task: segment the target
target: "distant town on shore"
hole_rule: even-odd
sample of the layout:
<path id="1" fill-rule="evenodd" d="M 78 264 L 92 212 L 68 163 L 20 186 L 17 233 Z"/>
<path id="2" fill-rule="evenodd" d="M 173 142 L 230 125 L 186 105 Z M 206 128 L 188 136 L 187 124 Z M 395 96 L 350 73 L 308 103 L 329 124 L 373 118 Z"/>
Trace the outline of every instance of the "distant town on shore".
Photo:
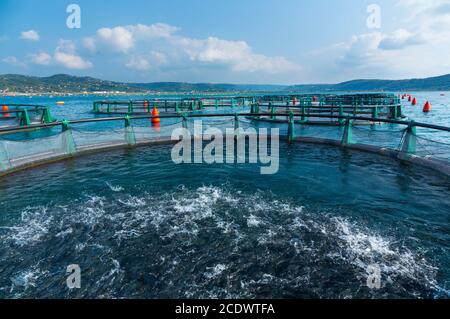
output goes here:
<path id="1" fill-rule="evenodd" d="M 362 79 L 334 84 L 275 85 L 243 84 L 184 83 L 180 82 L 127 83 L 102 80 L 91 77 L 83 77 L 61 74 L 45 77 L 38 77 L 14 74 L 0 75 L 0 95 L 7 96 L 34 95 L 53 94 L 51 95 L 83 94 L 90 95 L 95 94 L 102 95 L 106 94 L 119 95 L 162 93 L 172 94 L 179 93 L 209 93 L 214 94 L 223 93 L 246 92 L 319 92 L 350 91 L 450 91 L 450 74 L 446 75 L 421 79 L 391 80 Z"/>

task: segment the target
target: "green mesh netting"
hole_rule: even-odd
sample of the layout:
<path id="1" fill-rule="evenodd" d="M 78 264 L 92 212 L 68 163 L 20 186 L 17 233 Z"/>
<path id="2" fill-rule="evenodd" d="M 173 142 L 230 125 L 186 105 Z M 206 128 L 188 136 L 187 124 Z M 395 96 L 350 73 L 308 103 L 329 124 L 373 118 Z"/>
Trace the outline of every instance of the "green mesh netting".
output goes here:
<path id="1" fill-rule="evenodd" d="M 338 125 L 330 126 L 308 125 L 295 125 L 295 137 L 307 137 L 327 139 L 334 140 L 341 140 L 344 131 L 344 127 L 336 126 Z"/>
<path id="2" fill-rule="evenodd" d="M 170 138 L 174 130 L 182 127 L 183 121 L 177 119 L 177 122 L 165 124 L 162 123 L 158 126 L 146 125 L 104 130 L 71 129 L 56 135 L 24 141 L 0 140 L 0 170 L 4 171 L 19 165 L 60 156 L 73 154 L 87 148 L 100 148 L 106 146 L 133 144 L 140 142 L 150 141 L 161 137 Z M 352 126 L 352 142 L 397 150 L 401 150 L 403 142 L 409 137 L 403 127 L 395 125 L 368 125 L 366 126 Z M 278 128 L 281 135 L 287 136 L 288 123 L 270 123 L 266 121 L 260 121 L 241 117 L 236 124 L 234 117 L 222 118 L 200 118 L 188 118 L 186 123 L 189 130 L 193 133 L 195 121 L 202 120 L 202 126 L 203 132 L 209 128 L 218 128 L 225 134 L 225 129 L 234 129 L 237 123 L 239 128 L 246 129 L 251 127 L 256 129 L 267 128 L 270 135 L 270 128 Z M 413 140 L 415 146 L 410 153 L 421 157 L 430 157 L 447 161 L 450 161 L 450 144 L 445 132 L 438 134 L 426 131 L 420 131 Z M 344 131 L 344 126 L 324 126 L 295 124 L 295 137 L 312 137 L 336 140 L 341 141 Z"/>
<path id="3" fill-rule="evenodd" d="M 372 126 L 363 127 L 359 126 L 353 126 L 352 129 L 353 143 L 362 144 L 366 144 L 390 149 L 399 150 L 401 145 L 404 134 L 404 129 L 396 128 L 391 129 L 383 126 L 374 125 Z"/>
<path id="4" fill-rule="evenodd" d="M 134 135 L 137 142 L 144 142 L 147 140 L 151 140 L 156 138 L 165 137 L 171 137 L 173 130 L 183 127 L 181 125 L 181 121 L 171 124 L 162 124 L 159 126 L 133 126 Z"/>
<path id="5" fill-rule="evenodd" d="M 415 155 L 423 157 L 430 157 L 448 161 L 450 160 L 450 144 L 444 142 L 433 140 L 419 136 L 416 136 L 416 150 Z"/>
<path id="6" fill-rule="evenodd" d="M 11 168 L 11 164 L 8 155 L 5 145 L 4 141 L 0 141 L 0 171 L 4 171 L 9 169 Z"/>
<path id="7" fill-rule="evenodd" d="M 126 142 L 126 132 L 125 127 L 121 129 L 110 130 L 104 131 L 92 131 L 72 129 L 73 138 L 77 148 L 91 147 L 95 146 L 99 147 L 102 146 L 106 146 Z"/>
<path id="8" fill-rule="evenodd" d="M 26 162 L 30 162 L 63 155 L 66 153 L 66 146 L 63 139 L 64 133 L 52 136 L 33 140 L 21 141 L 2 140 L 1 142 L 9 160 L 12 166 Z"/>

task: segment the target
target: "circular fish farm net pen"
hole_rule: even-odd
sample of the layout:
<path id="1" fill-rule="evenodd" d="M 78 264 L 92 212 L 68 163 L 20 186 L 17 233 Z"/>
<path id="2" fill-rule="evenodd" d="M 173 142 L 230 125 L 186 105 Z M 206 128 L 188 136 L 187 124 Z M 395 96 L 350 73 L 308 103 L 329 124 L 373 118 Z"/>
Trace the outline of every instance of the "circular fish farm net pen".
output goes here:
<path id="1" fill-rule="evenodd" d="M 370 94 L 336 95 L 327 94 L 313 95 L 278 95 L 246 96 L 215 96 L 183 98 L 131 100 L 127 101 L 94 101 L 92 110 L 94 114 L 139 115 L 152 114 L 156 108 L 159 112 L 166 114 L 185 112 L 202 112 L 210 110 L 233 111 L 239 108 L 250 108 L 252 113 L 266 112 L 273 114 L 286 114 L 292 112 L 299 113 L 321 124 L 314 116 L 316 114 L 333 116 L 337 115 L 342 116 L 349 115 L 393 119 L 402 118 L 402 112 L 400 98 L 393 94 Z M 271 116 L 272 121 L 274 116 Z"/>
<path id="2" fill-rule="evenodd" d="M 224 135 L 232 134 L 238 138 L 247 136 L 259 129 L 265 128 L 266 134 L 277 135 L 289 143 L 304 143 L 323 144 L 387 156 L 419 165 L 425 166 L 450 176 L 450 142 L 450 128 L 411 121 L 353 116 L 342 116 L 314 115 L 318 118 L 336 122 L 340 125 L 314 125 L 302 120 L 302 115 L 292 112 L 286 116 L 288 123 L 260 121 L 261 117 L 271 117 L 272 113 L 243 113 L 197 114 L 187 112 L 178 114 L 153 116 L 149 115 L 84 119 L 71 121 L 64 120 L 45 124 L 30 125 L 31 128 L 61 128 L 61 132 L 49 137 L 18 141 L 8 140 L 6 135 L 0 141 L 0 174 L 6 174 L 20 169 L 74 156 L 109 149 L 145 145 L 155 143 L 175 143 L 183 137 L 175 129 L 185 128 L 191 137 L 208 132 L 220 132 Z M 0 129 L 3 134 L 15 134 L 21 127 Z M 354 122 L 364 122 L 373 123 L 367 126 L 355 126 Z M 430 139 L 431 131 L 437 132 L 438 140 Z M 114 122 L 114 129 L 105 129 L 104 123 L 109 125 Z M 421 136 L 423 130 L 428 133 Z"/>
<path id="3" fill-rule="evenodd" d="M 190 112 L 201 111 L 205 109 L 234 108 L 249 106 L 254 99 L 244 98 L 229 98 L 215 97 L 213 98 L 201 98 L 159 99 L 153 99 L 122 101 L 97 101 L 93 103 L 93 113 L 98 114 L 115 114 L 119 115 L 123 114 L 136 115 L 140 115 L 151 114 L 154 109 L 158 109 L 162 113 L 167 113 Z"/>

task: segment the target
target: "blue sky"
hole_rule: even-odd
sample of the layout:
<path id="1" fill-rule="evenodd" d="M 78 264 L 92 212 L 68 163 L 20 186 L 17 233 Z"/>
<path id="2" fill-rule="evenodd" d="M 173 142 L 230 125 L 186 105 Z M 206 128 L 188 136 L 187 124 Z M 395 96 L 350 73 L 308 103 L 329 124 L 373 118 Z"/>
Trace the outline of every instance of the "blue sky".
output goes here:
<path id="1" fill-rule="evenodd" d="M 120 1 L 88 0 L 0 0 L 0 73 L 14 73 L 43 76 L 59 73 L 87 75 L 110 80 L 139 82 L 166 81 L 293 84 L 298 83 L 331 83 L 358 78 L 392 78 L 423 77 L 450 73 L 450 0 L 339 0 L 180 0 L 150 1 L 126 0 Z M 69 15 L 65 10 L 72 2 L 81 8 L 81 29 L 69 29 L 65 23 Z M 375 13 L 367 8 L 374 3 L 380 10 L 380 23 L 375 27 L 366 22 Z"/>

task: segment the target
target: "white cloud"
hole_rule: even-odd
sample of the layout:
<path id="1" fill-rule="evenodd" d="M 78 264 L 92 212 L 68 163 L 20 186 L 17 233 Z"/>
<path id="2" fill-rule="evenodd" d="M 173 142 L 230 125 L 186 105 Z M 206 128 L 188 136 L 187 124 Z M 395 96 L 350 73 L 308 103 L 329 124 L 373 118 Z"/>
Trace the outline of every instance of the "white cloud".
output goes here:
<path id="1" fill-rule="evenodd" d="M 159 65 L 165 65 L 169 63 L 168 59 L 166 55 L 167 54 L 161 53 L 163 52 L 152 51 L 151 54 L 151 58 L 154 64 Z"/>
<path id="2" fill-rule="evenodd" d="M 409 46 L 421 44 L 427 41 L 426 39 L 420 35 L 416 33 L 416 34 L 412 33 L 407 30 L 403 29 L 398 29 L 392 33 L 384 35 L 382 40 L 380 41 L 379 46 L 380 49 L 388 50 L 392 50 L 405 48 Z"/>
<path id="3" fill-rule="evenodd" d="M 48 54 L 44 52 L 39 52 L 41 53 L 30 55 L 31 59 L 31 60 L 34 64 L 43 65 L 48 65 L 51 63 L 52 57 Z"/>
<path id="4" fill-rule="evenodd" d="M 95 38 L 91 37 L 87 37 L 83 39 L 82 42 L 85 48 L 92 52 L 96 52 L 97 51 L 96 42 Z"/>
<path id="5" fill-rule="evenodd" d="M 330 76 L 334 76 L 339 80 L 345 80 L 351 78 L 398 78 L 421 77 L 450 73 L 450 61 L 447 56 L 450 51 L 450 0 L 399 0 L 396 6 L 405 13 L 406 19 L 396 21 L 399 27 L 390 32 L 374 32 L 355 35 L 346 43 L 328 47 L 319 52 L 320 57 L 315 58 L 325 62 L 318 72 Z"/>
<path id="6" fill-rule="evenodd" d="M 288 72 L 299 70 L 298 66 L 283 57 L 270 57 L 260 54 L 254 53 L 249 45 L 244 41 L 232 41 L 220 39 L 216 37 L 209 37 L 205 39 L 196 39 L 177 35 L 178 28 L 164 23 L 158 23 L 150 25 L 141 24 L 99 29 L 94 36 L 83 39 L 84 46 L 90 51 L 105 54 L 110 52 L 121 53 L 128 57 L 126 67 L 141 70 L 148 70 L 150 65 L 154 67 L 163 66 L 167 68 L 173 67 L 177 68 L 199 67 L 226 68 L 235 72 L 265 72 L 270 74 Z"/>
<path id="7" fill-rule="evenodd" d="M 130 60 L 126 65 L 127 68 L 143 71 L 149 70 L 151 67 L 149 62 L 144 58 L 140 57 L 132 56 Z"/>
<path id="8" fill-rule="evenodd" d="M 20 38 L 24 40 L 35 41 L 39 41 L 40 37 L 37 31 L 33 30 L 28 30 L 30 31 L 25 31 L 21 32 L 21 36 Z"/>
<path id="9" fill-rule="evenodd" d="M 208 64 L 220 64 L 230 66 L 232 70 L 240 72 L 251 72 L 262 71 L 270 73 L 276 73 L 297 70 L 299 67 L 288 61 L 283 57 L 267 57 L 261 54 L 257 54 L 253 53 L 251 48 L 245 41 L 230 41 L 224 40 L 214 37 L 210 37 L 205 40 L 195 40 L 183 39 L 181 42 L 185 47 L 186 52 L 189 56 L 191 60 L 197 61 Z"/>
<path id="10" fill-rule="evenodd" d="M 167 24 L 161 23 L 155 23 L 157 24 L 147 25 L 140 24 L 127 26 L 126 28 L 131 31 L 136 38 L 158 39 L 159 38 L 168 38 L 172 36 L 175 32 L 179 30 L 178 28 Z"/>
<path id="11" fill-rule="evenodd" d="M 90 61 L 84 60 L 81 56 L 77 55 L 76 50 L 76 46 L 72 41 L 64 40 L 60 40 L 59 44 L 55 51 L 54 56 L 55 61 L 60 64 L 70 69 L 87 69 L 92 67 L 94 65 Z"/>
<path id="12" fill-rule="evenodd" d="M 19 60 L 17 57 L 13 56 L 9 56 L 4 58 L 3 57 L 2 62 L 3 62 L 13 66 L 22 67 L 26 67 L 26 64 Z"/>
<path id="13" fill-rule="evenodd" d="M 123 53 L 127 53 L 130 49 L 134 47 L 134 40 L 133 33 L 125 27 L 119 26 L 114 28 L 102 28 L 98 30 L 96 36 L 97 40 L 101 42 L 104 45 L 108 45 L 112 48 L 118 51 Z"/>
<path id="14" fill-rule="evenodd" d="M 157 24 L 147 25 L 139 24 L 135 25 L 119 26 L 112 28 L 102 28 L 97 31 L 95 37 L 89 37 L 84 39 L 84 46 L 91 51 L 96 51 L 98 47 L 97 44 L 104 46 L 108 49 L 112 49 L 118 52 L 126 53 L 131 49 L 135 47 L 135 42 L 143 40 L 166 39 L 171 37 L 179 28 L 162 23 L 155 23 Z"/>

